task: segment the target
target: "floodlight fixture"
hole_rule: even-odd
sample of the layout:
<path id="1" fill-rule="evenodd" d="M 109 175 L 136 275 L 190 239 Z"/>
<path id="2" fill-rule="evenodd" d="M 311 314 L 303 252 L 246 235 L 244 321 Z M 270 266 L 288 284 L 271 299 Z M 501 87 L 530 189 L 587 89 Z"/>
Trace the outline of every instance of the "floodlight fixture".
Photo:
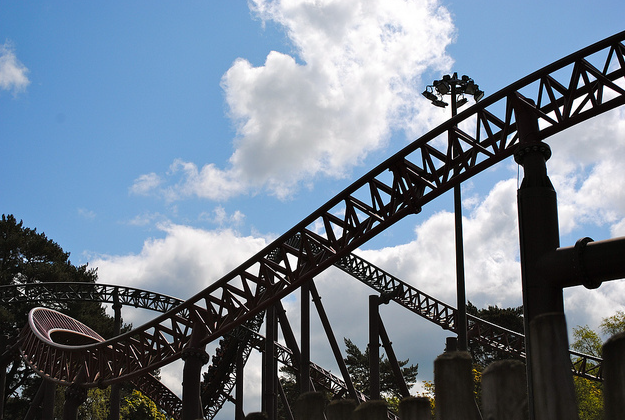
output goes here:
<path id="1" fill-rule="evenodd" d="M 447 94 L 450 90 L 451 88 L 450 84 L 446 81 L 444 80 L 440 80 L 442 81 L 434 81 L 433 84 L 435 88 L 439 94 L 443 95 Z"/>
<path id="2" fill-rule="evenodd" d="M 468 102 L 468 99 L 466 97 L 462 96 L 462 98 L 458 99 L 456 103 L 456 107 L 459 108 Z"/>
<path id="3" fill-rule="evenodd" d="M 464 92 L 470 95 L 474 95 L 475 93 L 478 89 L 478 85 L 475 84 L 473 80 L 468 80 L 464 88 Z"/>
<path id="4" fill-rule="evenodd" d="M 426 87 L 426 89 L 422 94 L 424 97 L 431 101 L 434 101 L 439 99 L 438 96 L 437 96 L 431 91 L 431 86 L 428 86 L 430 89 L 429 91 Z"/>
<path id="5" fill-rule="evenodd" d="M 446 74 L 439 80 L 432 81 L 432 85 L 428 85 L 422 95 L 431 101 L 433 105 L 440 107 L 444 107 L 449 104 L 445 103 L 442 97 L 446 95 L 451 95 L 452 111 L 454 117 L 457 109 L 468 102 L 465 94 L 473 96 L 476 103 L 483 98 L 484 92 L 480 90 L 478 85 L 469 76 L 465 75 L 458 77 L 457 72 L 452 75 Z"/>

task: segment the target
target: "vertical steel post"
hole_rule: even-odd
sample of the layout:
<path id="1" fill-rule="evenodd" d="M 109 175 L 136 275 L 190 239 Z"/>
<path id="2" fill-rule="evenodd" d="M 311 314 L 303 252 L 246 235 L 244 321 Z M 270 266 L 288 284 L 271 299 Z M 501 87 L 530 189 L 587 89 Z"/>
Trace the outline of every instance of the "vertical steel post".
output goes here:
<path id="1" fill-rule="evenodd" d="M 458 350 L 462 351 L 466 351 L 468 347 L 466 305 L 466 295 L 463 241 L 462 207 L 461 190 L 461 183 L 454 187 L 454 200 L 455 234 L 456 268 L 457 294 L 457 314 L 456 325 L 458 341 Z M 451 85 L 451 106 L 452 118 L 457 115 L 457 96 L 455 77 Z M 453 133 L 455 126 L 448 131 L 448 137 L 452 150 L 456 150 L 451 143 L 456 141 Z M 453 157 L 459 156 L 460 150 L 457 150 Z"/>
<path id="2" fill-rule="evenodd" d="M 551 154 L 549 147 L 540 141 L 537 116 L 533 111 L 533 105 L 518 94 L 512 98 L 520 141 L 519 147 L 515 155 L 515 161 L 524 167 L 524 177 L 517 194 L 520 238 L 520 254 L 522 277 L 524 316 L 525 327 L 529 414 L 531 419 L 536 419 L 536 414 L 534 408 L 536 395 L 534 395 L 536 379 L 532 366 L 543 353 L 535 350 L 544 344 L 531 342 L 539 337 L 532 337 L 530 323 L 539 316 L 550 313 L 558 313 L 564 315 L 564 306 L 562 289 L 538 268 L 540 261 L 556 251 L 559 246 L 559 235 L 556 193 L 547 174 L 546 162 Z M 548 403 L 559 405 L 574 404 L 574 400 L 568 402 L 569 396 L 560 395 L 559 402 L 555 399 Z M 558 336 L 567 337 L 566 327 L 564 323 L 552 327 L 564 330 L 558 332 Z M 554 363 L 560 366 L 567 366 L 569 362 L 544 360 L 540 364 Z M 561 372 L 560 377 L 572 376 L 569 367 L 568 372 Z M 555 388 L 563 385 L 553 383 Z"/>
<path id="3" fill-rule="evenodd" d="M 369 295 L 369 353 L 370 375 L 370 398 L 373 400 L 380 400 L 380 378 L 379 355 L 379 297 L 376 295 Z"/>
<path id="4" fill-rule="evenodd" d="M 181 357 L 184 362 L 183 375 L 182 398 L 182 420 L 195 420 L 203 417 L 201 401 L 201 370 L 203 365 L 209 362 L 209 357 L 204 348 L 199 344 L 204 331 L 203 325 L 198 320 L 194 324 L 189 343 L 186 348 L 182 351 Z"/>
<path id="5" fill-rule="evenodd" d="M 244 343 L 239 343 L 239 346 L 237 350 L 236 367 L 235 365 L 236 373 L 236 378 L 235 401 L 235 420 L 243 420 L 245 416 L 243 409 L 244 387 L 244 372 L 243 353 L 245 345 Z"/>
<path id="6" fill-rule="evenodd" d="M 275 306 L 270 306 L 266 312 L 266 332 L 263 371 L 263 385 L 262 410 L 267 416 L 268 420 L 275 420 L 277 417 L 277 389 L 276 385 L 277 371 L 277 365 L 275 357 L 276 325 L 276 313 Z"/>
<path id="7" fill-rule="evenodd" d="M 44 386 L 44 393 L 42 405 L 43 416 L 41 417 L 44 419 L 54 419 L 54 410 L 56 389 L 56 385 L 53 381 L 44 379 L 42 386 Z"/>
<path id="8" fill-rule="evenodd" d="M 109 413 L 108 420 L 119 420 L 120 416 L 120 384 L 111 384 L 110 403 L 110 409 Z M 114 311 L 114 333 L 117 337 L 121 332 L 121 308 L 122 306 L 119 301 L 118 290 L 116 288 L 113 297 L 114 302 L 112 307 Z"/>
<path id="9" fill-rule="evenodd" d="M 6 384 L 6 369 L 9 362 L 0 357 L 0 420 L 4 420 L 4 400 Z M 1 357 L 6 350 L 8 341 L 8 336 L 5 332 L 0 335 L 0 355 Z"/>
<path id="10" fill-rule="evenodd" d="M 300 287 L 301 299 L 301 344 L 300 355 L 299 378 L 300 395 L 310 391 L 310 309 L 310 286 L 308 282 L 306 282 Z"/>
<path id="11" fill-rule="evenodd" d="M 6 383 L 6 367 L 3 363 L 1 366 L 0 364 L 0 420 L 4 420 L 4 399 Z M 4 346 L 1 346 L 2 350 L 4 350 Z"/>
<path id="12" fill-rule="evenodd" d="M 74 378 L 74 382 L 65 390 L 65 401 L 63 411 L 63 420 L 76 420 L 78 417 L 78 410 L 80 406 L 87 399 L 87 390 L 81 385 L 84 383 L 86 376 L 85 368 L 83 366 Z"/>

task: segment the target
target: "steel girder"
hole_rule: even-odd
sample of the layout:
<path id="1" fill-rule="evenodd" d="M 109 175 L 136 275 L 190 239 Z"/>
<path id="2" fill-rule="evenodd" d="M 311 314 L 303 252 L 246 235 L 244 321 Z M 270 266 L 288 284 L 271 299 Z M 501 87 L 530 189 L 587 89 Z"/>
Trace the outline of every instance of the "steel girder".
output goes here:
<path id="1" fill-rule="evenodd" d="M 29 301 L 34 302 L 49 302 L 87 300 L 112 303 L 119 302 L 125 305 L 164 312 L 183 302 L 181 299 L 143 290 L 118 286 L 99 284 L 67 283 L 39 283 L 0 287 L 0 301 L 8 303 Z M 375 290 L 379 293 L 390 296 L 392 300 L 409 310 L 447 330 L 456 331 L 457 309 L 421 291 L 356 255 L 352 253 L 338 260 L 334 265 Z M 468 314 L 468 324 L 469 336 L 471 340 L 505 352 L 520 358 L 525 358 L 524 335 L 504 328 L 474 316 Z M 601 358 L 570 351 L 573 369 L 576 375 L 595 380 L 601 379 Z M 238 342 L 246 342 L 245 337 L 238 337 L 251 329 L 255 335 L 261 326 L 254 328 L 246 328 L 234 334 Z M 234 376 L 227 381 L 233 383 L 222 390 L 231 390 L 234 385 Z M 257 343 L 253 346 L 260 350 L 264 348 Z M 281 359 L 282 363 L 292 366 Z"/>
<path id="2" fill-rule="evenodd" d="M 67 383 L 74 379 L 67 374 L 84 368 L 88 373 L 87 384 L 109 385 L 138 376 L 176 360 L 189 341 L 194 325 L 203 328 L 202 344 L 213 341 L 296 289 L 370 239 L 407 215 L 419 212 L 421 207 L 455 186 L 513 154 L 517 150 L 518 137 L 511 98 L 520 92 L 535 104 L 534 111 L 541 127 L 536 140 L 540 140 L 625 103 L 625 49 L 622 32 L 556 62 L 528 76 L 474 105 L 412 143 L 354 183 L 246 262 L 196 295 L 142 327 L 105 342 L 68 349 L 57 349 L 59 356 L 72 361 L 71 369 L 59 369 L 55 363 L 41 364 L 36 368 L 57 382 Z M 23 329 L 24 344 L 21 350 L 24 360 L 31 361 L 50 344 L 34 338 L 31 330 Z M 299 247 L 293 247 L 288 243 L 297 235 L 301 238 Z"/>

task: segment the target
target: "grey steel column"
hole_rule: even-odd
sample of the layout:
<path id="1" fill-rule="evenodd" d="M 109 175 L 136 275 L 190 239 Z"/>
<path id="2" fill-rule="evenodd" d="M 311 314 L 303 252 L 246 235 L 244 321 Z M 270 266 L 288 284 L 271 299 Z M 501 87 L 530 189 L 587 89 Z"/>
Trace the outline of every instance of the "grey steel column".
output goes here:
<path id="1" fill-rule="evenodd" d="M 86 376 L 85 369 L 83 367 L 77 374 L 72 384 L 65 390 L 65 400 L 63 412 L 63 420 L 76 420 L 78 415 L 78 410 L 80 406 L 87 399 L 87 390 L 81 385 L 84 383 Z"/>
<path id="2" fill-rule="evenodd" d="M 310 286 L 308 282 L 306 282 L 300 287 L 301 299 L 301 339 L 299 377 L 299 382 L 300 394 L 302 394 L 310 391 L 310 309 Z"/>
<path id="3" fill-rule="evenodd" d="M 108 419 L 111 420 L 119 420 L 120 416 L 120 392 L 121 384 L 115 384 L 111 385 L 110 400 L 110 409 Z M 121 333 L 121 308 L 122 306 L 119 301 L 117 288 L 113 297 L 114 303 L 112 307 L 114 311 L 114 335 L 117 336 Z"/>
<path id="4" fill-rule="evenodd" d="M 203 365 L 209 362 L 209 357 L 204 348 L 199 344 L 201 336 L 203 333 L 203 326 L 197 321 L 194 326 L 188 346 L 183 351 L 181 357 L 184 362 L 183 374 L 182 401 L 182 420 L 195 420 L 203 417 L 201 402 L 201 370 Z"/>
<path id="5" fill-rule="evenodd" d="M 536 338 L 531 335 L 530 323 L 539 316 L 550 313 L 564 314 L 563 289 L 539 268 L 541 260 L 555 253 L 559 246 L 559 234 L 556 193 L 547 174 L 546 162 L 551 154 L 549 147 L 540 141 L 537 116 L 534 112 L 533 104 L 518 95 L 512 98 L 520 141 L 519 147 L 514 158 L 524 169 L 524 177 L 518 192 L 518 205 L 520 240 L 520 256 L 521 262 L 527 362 L 528 394 L 530 418 L 534 420 L 535 380 L 532 366 L 542 354 L 535 352 L 543 343 L 531 343 Z M 574 400 L 569 402 L 570 396 L 563 393 L 559 398 L 548 401 L 552 405 L 575 404 Z M 558 336 L 567 336 L 566 328 L 563 324 L 552 325 Z M 569 367 L 568 372 L 561 372 L 558 377 L 565 378 L 569 376 L 572 383 L 572 375 Z M 570 387 L 554 383 L 553 386 L 564 390 Z M 560 366 L 566 366 L 565 361 L 550 361 Z M 550 362 L 545 360 L 538 364 L 543 365 Z"/>
<path id="6" fill-rule="evenodd" d="M 465 269 L 464 264 L 462 211 L 461 184 L 454 186 L 454 206 L 455 228 L 456 273 L 457 289 L 457 311 L 456 326 L 458 342 L 458 350 L 465 351 L 468 349 L 466 303 Z M 457 115 L 456 83 L 451 83 L 451 106 L 452 118 Z M 450 143 L 454 141 L 452 132 L 455 128 L 454 126 L 448 133 Z M 460 151 L 454 154 L 454 158 Z"/>
<path id="7" fill-rule="evenodd" d="M 239 346 L 237 350 L 236 367 L 236 379 L 235 402 L 235 420 L 243 420 L 245 416 L 243 409 L 244 387 L 244 372 L 243 353 L 245 345 L 244 343 L 239 343 Z"/>
<path id="8" fill-rule="evenodd" d="M 275 420 L 277 416 L 277 365 L 275 355 L 276 327 L 276 311 L 274 306 L 270 306 L 266 312 L 266 332 L 263 371 L 263 383 L 262 410 L 267 416 L 268 420 Z"/>
<path id="9" fill-rule="evenodd" d="M 370 398 L 373 400 L 380 400 L 380 378 L 379 355 L 379 297 L 376 295 L 369 295 L 369 352 L 370 374 Z"/>

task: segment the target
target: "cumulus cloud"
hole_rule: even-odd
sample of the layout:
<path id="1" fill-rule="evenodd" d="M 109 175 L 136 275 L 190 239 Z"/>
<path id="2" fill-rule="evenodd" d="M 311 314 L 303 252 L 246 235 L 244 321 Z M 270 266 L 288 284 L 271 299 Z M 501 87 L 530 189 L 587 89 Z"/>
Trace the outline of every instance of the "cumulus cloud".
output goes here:
<path id="1" fill-rule="evenodd" d="M 92 265 L 98 268 L 99 282 L 117 284 L 145 289 L 181 298 L 187 298 L 203 289 L 229 272 L 265 246 L 265 240 L 261 238 L 243 237 L 230 229 L 207 231 L 187 226 L 171 224 L 162 224 L 158 226 L 164 234 L 164 238 L 146 240 L 140 254 L 102 256 L 92 261 Z"/>
<path id="2" fill-rule="evenodd" d="M 200 168 L 198 163 L 175 161 L 169 175 L 180 178 L 168 192 L 167 197 L 177 199 L 193 196 L 216 200 L 225 199 L 249 191 L 264 190 L 281 198 L 287 197 L 301 185 L 316 176 L 344 177 L 371 152 L 383 148 L 393 130 L 405 130 L 411 138 L 418 127 L 423 127 L 424 119 L 420 116 L 421 106 L 425 109 L 425 118 L 431 118 L 430 104 L 420 98 L 421 74 L 427 70 L 445 71 L 451 66 L 451 60 L 445 51 L 455 35 L 449 12 L 436 1 L 426 0 L 415 1 L 393 0 L 372 3 L 362 0 L 313 2 L 307 1 L 272 1 L 256 0 L 249 3 L 253 13 L 264 21 L 274 22 L 283 27 L 294 49 L 293 55 L 273 51 L 268 54 L 264 65 L 256 67 L 243 58 L 237 60 L 223 76 L 222 85 L 231 118 L 236 128 L 235 149 L 225 169 L 208 162 Z M 158 186 L 139 178 L 133 187 L 134 192 L 145 193 Z"/>
<path id="3" fill-rule="evenodd" d="M 12 92 L 13 96 L 25 90 L 30 83 L 30 81 L 27 76 L 29 71 L 17 58 L 15 54 L 13 45 L 8 40 L 2 45 L 0 45 L 0 89 Z"/>
<path id="4" fill-rule="evenodd" d="M 622 164 L 622 157 L 625 153 L 625 109 L 616 109 L 563 132 L 548 141 L 553 151 L 553 157 L 548 163 L 549 173 L 558 195 L 561 233 L 568 233 L 585 224 L 600 226 L 617 226 L 625 216 L 625 168 Z"/>
<path id="5" fill-rule="evenodd" d="M 518 262 L 518 234 L 516 200 L 516 179 L 510 179 L 498 183 L 474 209 L 463 217 L 463 231 L 467 294 L 469 299 L 477 305 L 499 305 L 512 306 L 520 304 L 520 274 Z M 415 239 L 409 243 L 378 250 L 360 251 L 363 257 L 380 266 L 423 291 L 446 302 L 455 306 L 456 287 L 454 213 L 441 210 L 415 227 Z"/>

